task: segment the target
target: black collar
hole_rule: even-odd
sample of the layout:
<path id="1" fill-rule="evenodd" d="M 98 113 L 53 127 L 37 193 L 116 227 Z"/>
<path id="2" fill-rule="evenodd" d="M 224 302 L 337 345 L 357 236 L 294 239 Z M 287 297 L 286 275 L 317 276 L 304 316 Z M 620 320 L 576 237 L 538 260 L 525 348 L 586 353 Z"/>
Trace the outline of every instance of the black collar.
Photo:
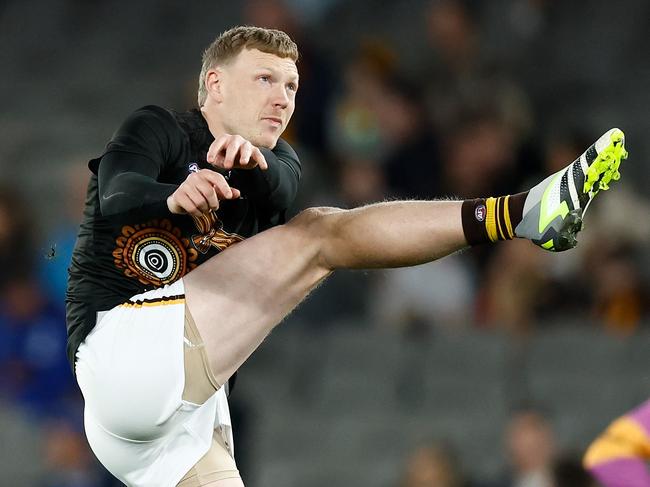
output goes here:
<path id="1" fill-rule="evenodd" d="M 209 129 L 207 122 L 199 109 L 193 109 L 186 112 L 177 114 L 177 118 L 179 123 L 188 134 L 193 151 L 200 158 L 200 162 L 206 162 L 206 157 L 208 149 L 214 138 Z"/>

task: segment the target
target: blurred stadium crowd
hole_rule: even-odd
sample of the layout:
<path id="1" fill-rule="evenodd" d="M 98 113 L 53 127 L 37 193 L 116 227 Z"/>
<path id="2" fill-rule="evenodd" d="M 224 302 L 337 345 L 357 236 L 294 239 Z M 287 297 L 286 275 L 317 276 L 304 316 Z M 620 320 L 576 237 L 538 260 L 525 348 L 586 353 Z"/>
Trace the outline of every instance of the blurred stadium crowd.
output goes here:
<path id="1" fill-rule="evenodd" d="M 133 109 L 152 103 L 180 110 L 194 107 L 201 50 L 223 29 L 241 23 L 281 28 L 299 43 L 301 84 L 295 116 L 285 136 L 301 156 L 304 172 L 296 210 L 313 205 L 352 207 L 389 198 L 469 198 L 518 192 L 574 159 L 603 132 L 614 125 L 626 130 L 630 158 L 622 169 L 623 181 L 594 202 L 577 250 L 551 256 L 522 241 L 476 248 L 425 266 L 382 272 L 343 272 L 320 287 L 242 370 L 233 401 L 243 479 L 252 487 L 340 485 L 414 487 L 585 487 L 594 485 L 580 468 L 580 451 L 600 427 L 648 395 L 648 360 L 631 360 L 623 371 L 615 361 L 648 340 L 644 332 L 650 309 L 650 204 L 642 191 L 650 182 L 647 108 L 650 104 L 650 4 L 641 0 L 565 2 L 555 0 L 431 1 L 250 0 L 241 2 L 111 1 L 25 1 L 0 2 L 0 101 L 0 287 L 0 464 L 10 485 L 56 487 L 116 485 L 96 463 L 83 438 L 82 403 L 65 357 L 64 297 L 67 271 L 89 175 L 84 162 L 101 152 L 112 131 Z M 593 395 L 577 393 L 573 418 L 558 426 L 562 398 L 539 395 L 530 384 L 531 351 L 548 337 L 549 352 L 535 364 L 559 368 L 572 354 L 574 371 L 566 390 L 580 391 L 586 380 L 594 380 Z M 499 376 L 490 383 L 477 374 L 467 393 L 476 413 L 463 413 L 463 399 L 437 411 L 438 391 L 414 414 L 419 422 L 413 427 L 400 425 L 431 380 L 421 370 L 450 375 L 448 382 L 468 382 L 463 373 L 473 361 Z M 589 420 L 613 368 L 628 379 L 623 394 L 609 394 L 608 408 Z M 405 414 L 358 395 L 369 381 L 395 393 Z M 316 443 L 342 420 L 346 426 L 331 448 L 352 442 L 348 458 L 304 445 Z M 393 424 L 394 449 L 363 429 L 369 407 L 370 423 Z M 458 350 L 459 362 L 423 365 L 439 351 Z M 269 453 L 284 441 L 294 444 L 280 460 Z M 317 407 L 322 399 L 359 406 L 355 413 L 344 406 Z M 481 401 L 496 387 L 502 392 L 497 406 Z M 306 433 L 284 435 L 304 419 Z M 361 344 L 346 357 L 337 351 L 351 343 Z M 376 355 L 377 368 L 362 365 L 365 357 Z M 453 425 L 445 429 L 420 427 L 429 423 Z M 327 389 L 328 377 L 336 378 L 333 390 Z M 390 362 L 395 345 L 400 358 Z M 383 372 L 399 369 L 390 380 Z"/>

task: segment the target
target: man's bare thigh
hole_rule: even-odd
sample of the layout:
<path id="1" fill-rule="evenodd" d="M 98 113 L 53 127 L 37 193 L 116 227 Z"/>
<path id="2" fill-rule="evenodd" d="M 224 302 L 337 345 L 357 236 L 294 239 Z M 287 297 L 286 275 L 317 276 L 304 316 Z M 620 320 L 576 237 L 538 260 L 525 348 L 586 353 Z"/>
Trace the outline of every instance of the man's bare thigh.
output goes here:
<path id="1" fill-rule="evenodd" d="M 204 342 L 215 377 L 219 384 L 224 384 L 259 345 L 271 330 L 323 279 L 331 272 L 319 263 L 319 242 L 315 226 L 310 224 L 328 210 L 306 211 L 285 225 L 275 227 L 234 245 L 206 262 L 184 277 L 186 302 Z"/>

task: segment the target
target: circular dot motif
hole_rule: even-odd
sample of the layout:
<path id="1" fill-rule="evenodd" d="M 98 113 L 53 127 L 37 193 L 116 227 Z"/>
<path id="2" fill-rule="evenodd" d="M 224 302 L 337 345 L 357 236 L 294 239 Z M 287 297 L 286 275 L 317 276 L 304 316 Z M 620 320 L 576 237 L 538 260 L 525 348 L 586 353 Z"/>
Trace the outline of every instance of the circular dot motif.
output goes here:
<path id="1" fill-rule="evenodd" d="M 130 236 L 125 245 L 125 250 L 124 254 L 127 258 L 127 266 L 145 280 L 153 284 L 160 285 L 173 282 L 185 274 L 187 254 L 179 239 L 171 233 L 161 229 L 150 228 L 139 231 Z"/>

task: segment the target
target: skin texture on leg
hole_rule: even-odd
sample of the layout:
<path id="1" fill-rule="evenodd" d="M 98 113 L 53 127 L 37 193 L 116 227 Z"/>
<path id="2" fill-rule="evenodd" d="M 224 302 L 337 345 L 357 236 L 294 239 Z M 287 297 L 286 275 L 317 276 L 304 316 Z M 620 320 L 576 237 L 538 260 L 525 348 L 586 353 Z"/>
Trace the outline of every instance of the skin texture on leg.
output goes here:
<path id="1" fill-rule="evenodd" d="M 306 210 L 284 225 L 273 228 L 228 248 L 184 277 L 187 304 L 205 344 L 211 366 L 218 382 L 222 384 L 238 369 L 269 333 L 314 287 L 334 270 L 402 267 L 430 262 L 467 246 L 461 223 L 461 201 L 403 201 L 380 203 L 351 210 L 328 208 L 314 208 Z"/>
<path id="2" fill-rule="evenodd" d="M 244 487 L 244 482 L 240 479 L 222 479 L 224 480 L 219 480 L 205 484 L 201 487 Z"/>

